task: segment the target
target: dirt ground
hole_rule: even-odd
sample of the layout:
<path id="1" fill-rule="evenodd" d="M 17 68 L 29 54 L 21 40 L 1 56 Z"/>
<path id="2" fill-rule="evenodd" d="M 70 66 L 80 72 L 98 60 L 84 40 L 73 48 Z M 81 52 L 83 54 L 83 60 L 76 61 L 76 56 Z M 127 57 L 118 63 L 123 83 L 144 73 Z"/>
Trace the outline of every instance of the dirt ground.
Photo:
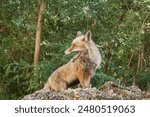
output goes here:
<path id="1" fill-rule="evenodd" d="M 143 100 L 150 99 L 150 90 L 148 91 L 142 91 L 136 86 L 127 87 L 121 86 L 118 85 L 113 82 L 106 82 L 103 86 L 98 89 L 96 88 L 85 88 L 87 89 L 80 88 L 72 89 L 70 88 L 66 90 L 62 91 L 58 93 L 57 93 L 53 91 L 49 91 L 39 90 L 31 94 L 24 96 L 23 100 Z"/>

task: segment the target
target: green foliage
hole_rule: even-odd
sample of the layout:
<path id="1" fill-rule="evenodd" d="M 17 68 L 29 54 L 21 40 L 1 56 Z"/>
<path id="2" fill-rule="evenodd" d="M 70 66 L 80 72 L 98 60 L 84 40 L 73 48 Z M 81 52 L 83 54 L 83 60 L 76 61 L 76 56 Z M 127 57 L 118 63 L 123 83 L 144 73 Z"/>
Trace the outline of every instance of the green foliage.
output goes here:
<path id="1" fill-rule="evenodd" d="M 73 55 L 68 56 L 64 56 L 64 50 L 69 47 L 78 30 L 85 32 L 88 30 L 92 30 L 93 38 L 99 48 L 102 54 L 103 61 L 100 70 L 97 71 L 92 81 L 92 85 L 98 87 L 107 81 L 114 81 L 129 86 L 135 82 L 141 89 L 146 90 L 149 88 L 150 78 L 150 39 L 150 0 L 74 0 L 41 0 L 37 1 L 31 0 L 26 1 L 24 0 L 8 0 L 10 1 L 1 0 L 0 3 L 0 79 L 0 99 L 19 99 L 26 94 L 30 93 L 43 87 L 49 76 L 55 69 L 68 62 Z M 38 11 L 40 2 L 44 2 L 46 4 L 46 8 L 42 14 L 43 18 L 42 38 L 39 64 L 34 69 L 33 65 L 34 47 Z"/>
<path id="2" fill-rule="evenodd" d="M 30 92 L 32 92 L 38 89 L 43 87 L 43 85 L 47 80 L 54 67 L 53 64 L 52 64 L 48 61 L 42 61 L 34 68 L 34 72 L 33 70 L 31 77 L 29 81 L 29 85 L 28 90 Z"/>
<path id="3" fill-rule="evenodd" d="M 3 67 L 3 72 L 5 73 L 1 74 L 1 85 L 0 89 L 2 97 L 1 98 L 3 97 L 3 99 L 16 99 L 18 98 L 18 96 L 26 94 L 26 91 L 28 87 L 28 82 L 30 74 L 31 74 L 32 66 L 28 64 L 21 60 L 21 61 L 16 62 L 15 60 L 13 63 L 8 64 Z M 5 98 L 4 97 L 5 95 Z"/>
<path id="4" fill-rule="evenodd" d="M 115 82 L 119 84 L 119 81 L 116 79 L 108 75 L 103 73 L 102 70 L 98 69 L 96 74 L 94 76 L 91 81 L 93 87 L 97 87 L 98 88 L 102 86 L 105 82 L 110 81 Z"/>
<path id="5" fill-rule="evenodd" d="M 140 88 L 143 90 L 148 90 L 150 87 L 150 74 L 149 69 L 148 71 L 144 71 L 144 74 L 143 71 L 139 72 L 136 76 L 136 83 L 139 87 Z"/>

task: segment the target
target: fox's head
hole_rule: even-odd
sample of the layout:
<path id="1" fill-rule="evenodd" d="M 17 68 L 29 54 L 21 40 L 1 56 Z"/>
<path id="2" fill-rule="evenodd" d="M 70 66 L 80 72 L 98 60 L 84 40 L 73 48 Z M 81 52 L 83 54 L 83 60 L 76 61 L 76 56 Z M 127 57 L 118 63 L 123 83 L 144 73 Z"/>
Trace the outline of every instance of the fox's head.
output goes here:
<path id="1" fill-rule="evenodd" d="M 83 34 L 79 31 L 78 30 L 76 38 L 72 41 L 71 46 L 71 47 L 66 50 L 65 53 L 67 55 L 73 52 L 76 52 L 78 54 L 73 58 L 75 58 L 74 61 L 76 59 L 82 54 L 86 53 L 89 47 L 89 42 L 91 39 L 91 35 L 92 35 L 90 31 L 88 31 L 85 35 L 81 35 Z"/>

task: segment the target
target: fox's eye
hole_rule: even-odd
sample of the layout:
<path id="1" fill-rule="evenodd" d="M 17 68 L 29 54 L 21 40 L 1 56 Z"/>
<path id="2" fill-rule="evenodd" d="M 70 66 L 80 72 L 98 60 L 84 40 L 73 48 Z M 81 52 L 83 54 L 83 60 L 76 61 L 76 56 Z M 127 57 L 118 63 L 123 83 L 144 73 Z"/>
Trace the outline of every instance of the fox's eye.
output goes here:
<path id="1" fill-rule="evenodd" d="M 83 38 L 82 41 L 85 41 L 85 38 Z"/>

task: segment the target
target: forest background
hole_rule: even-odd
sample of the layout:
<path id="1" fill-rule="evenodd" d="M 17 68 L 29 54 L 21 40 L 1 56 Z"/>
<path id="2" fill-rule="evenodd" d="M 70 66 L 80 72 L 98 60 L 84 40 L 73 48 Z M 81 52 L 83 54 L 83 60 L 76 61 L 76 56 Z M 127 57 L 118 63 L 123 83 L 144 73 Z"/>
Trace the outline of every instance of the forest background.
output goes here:
<path id="1" fill-rule="evenodd" d="M 49 76 L 55 69 L 68 62 L 73 55 L 68 56 L 64 56 L 64 50 L 68 48 L 75 37 L 78 30 L 84 32 L 91 30 L 93 39 L 100 51 L 103 59 L 100 67 L 97 71 L 91 82 L 93 87 L 100 87 L 107 81 L 113 81 L 125 86 L 136 85 L 143 90 L 148 90 L 150 87 L 150 0 L 0 0 L 0 99 L 20 99 L 25 95 L 33 92 L 43 87 Z M 34 65 L 34 59 L 35 37 L 37 29 L 37 23 L 40 3 L 45 4 L 45 8 L 42 14 L 41 13 L 43 20 L 41 40 L 40 58 L 38 64 Z"/>

